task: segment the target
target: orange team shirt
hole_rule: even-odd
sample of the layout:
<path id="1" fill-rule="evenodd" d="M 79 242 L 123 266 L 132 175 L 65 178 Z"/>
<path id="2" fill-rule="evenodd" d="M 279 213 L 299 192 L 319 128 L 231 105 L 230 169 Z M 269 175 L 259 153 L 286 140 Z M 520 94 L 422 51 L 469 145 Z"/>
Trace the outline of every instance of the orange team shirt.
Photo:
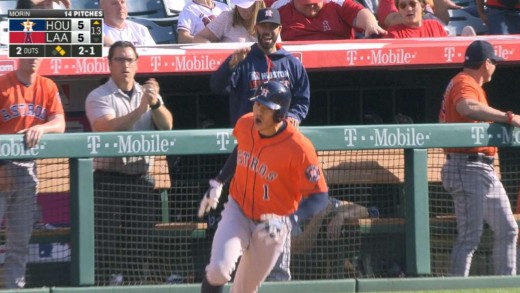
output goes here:
<path id="1" fill-rule="evenodd" d="M 464 99 L 473 99 L 485 105 L 488 105 L 486 94 L 482 88 L 475 80 L 475 79 L 463 72 L 461 72 L 452 78 L 446 89 L 439 115 L 440 122 L 453 123 L 479 123 L 483 121 L 473 120 L 461 115 L 456 109 L 457 103 Z M 483 147 L 461 148 L 446 148 L 444 152 L 451 153 L 483 153 L 489 156 L 494 156 L 496 152 L 496 147 L 482 146 Z"/>
<path id="2" fill-rule="evenodd" d="M 388 38 L 414 38 L 437 37 L 446 37 L 447 35 L 443 25 L 439 21 L 431 19 L 424 19 L 422 25 L 419 27 L 410 27 L 403 24 L 394 25 L 388 28 Z"/>
<path id="3" fill-rule="evenodd" d="M 58 114 L 64 114 L 64 111 L 56 84 L 52 80 L 38 75 L 34 83 L 27 87 L 17 80 L 15 73 L 14 71 L 0 77 L 0 113 L 1 117 L 0 130 L 0 134 L 12 134 L 24 129 L 47 122 L 49 117 Z"/>
<path id="4" fill-rule="evenodd" d="M 233 132 L 238 142 L 236 171 L 230 186 L 230 195 L 238 204 L 247 217 L 254 220 L 259 220 L 262 214 L 273 213 L 282 216 L 287 216 L 295 212 L 301 199 L 313 194 L 327 192 L 328 188 L 322 171 L 319 164 L 315 149 L 311 142 L 289 122 L 285 130 L 272 137 L 262 138 L 254 126 L 253 113 L 248 113 L 238 120 Z"/>

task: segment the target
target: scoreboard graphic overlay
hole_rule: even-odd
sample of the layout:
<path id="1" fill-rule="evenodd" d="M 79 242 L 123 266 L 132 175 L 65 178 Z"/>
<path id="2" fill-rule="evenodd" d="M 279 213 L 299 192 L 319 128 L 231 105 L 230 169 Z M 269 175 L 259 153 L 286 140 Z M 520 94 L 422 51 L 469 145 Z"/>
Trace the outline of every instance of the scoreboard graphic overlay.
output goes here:
<path id="1" fill-rule="evenodd" d="M 8 10 L 9 34 L 9 57 L 14 58 L 33 58 L 42 57 L 67 58 L 102 57 L 103 37 L 102 32 L 103 14 L 103 10 Z"/>

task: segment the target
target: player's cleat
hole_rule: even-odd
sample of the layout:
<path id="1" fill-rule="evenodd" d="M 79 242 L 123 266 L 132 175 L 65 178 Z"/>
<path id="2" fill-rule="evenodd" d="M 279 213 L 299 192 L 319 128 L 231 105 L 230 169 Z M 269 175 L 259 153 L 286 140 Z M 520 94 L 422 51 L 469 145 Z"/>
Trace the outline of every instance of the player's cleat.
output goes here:
<path id="1" fill-rule="evenodd" d="M 24 288 L 26 284 L 25 277 L 20 277 L 22 278 L 17 278 L 15 281 L 17 290 L 18 289 L 22 289 Z"/>
<path id="2" fill-rule="evenodd" d="M 166 282 L 164 283 L 171 284 L 182 284 L 184 282 L 184 278 L 181 276 L 176 274 L 172 274 L 166 278 Z"/>
<path id="3" fill-rule="evenodd" d="M 111 286 L 118 286 L 122 285 L 124 279 L 122 274 L 112 274 L 110 279 L 109 284 Z"/>

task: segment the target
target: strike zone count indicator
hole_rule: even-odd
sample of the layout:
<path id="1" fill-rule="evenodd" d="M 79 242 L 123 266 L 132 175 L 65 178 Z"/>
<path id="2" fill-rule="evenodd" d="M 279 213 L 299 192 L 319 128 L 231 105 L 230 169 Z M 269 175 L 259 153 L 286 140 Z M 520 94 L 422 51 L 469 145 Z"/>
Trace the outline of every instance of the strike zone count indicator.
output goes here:
<path id="1" fill-rule="evenodd" d="M 61 58 L 65 57 L 76 58 L 98 58 L 102 57 L 103 37 L 102 31 L 103 17 L 103 10 L 8 10 L 9 46 L 9 57 L 14 58 L 35 58 L 46 57 Z"/>

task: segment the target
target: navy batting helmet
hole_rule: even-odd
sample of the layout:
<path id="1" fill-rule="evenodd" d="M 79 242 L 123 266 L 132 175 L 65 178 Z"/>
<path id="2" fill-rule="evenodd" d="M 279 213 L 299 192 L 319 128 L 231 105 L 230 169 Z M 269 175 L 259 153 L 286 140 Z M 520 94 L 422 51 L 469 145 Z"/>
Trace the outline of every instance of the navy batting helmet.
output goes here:
<path id="1" fill-rule="evenodd" d="M 286 86 L 281 83 L 277 81 L 271 80 L 259 86 L 256 91 L 254 96 L 251 99 L 251 101 L 257 102 L 263 105 L 272 110 L 276 111 L 274 118 L 274 120 L 278 122 L 287 116 L 291 100 L 291 92 Z"/>

